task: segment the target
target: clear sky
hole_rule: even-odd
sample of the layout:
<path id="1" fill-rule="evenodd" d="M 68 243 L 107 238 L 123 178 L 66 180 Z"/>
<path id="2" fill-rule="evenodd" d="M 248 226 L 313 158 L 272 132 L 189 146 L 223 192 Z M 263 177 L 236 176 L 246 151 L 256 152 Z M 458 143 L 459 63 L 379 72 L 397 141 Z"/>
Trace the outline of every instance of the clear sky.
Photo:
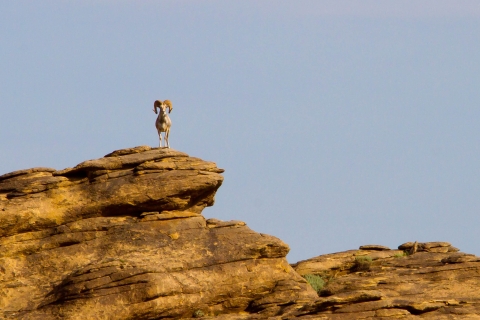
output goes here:
<path id="1" fill-rule="evenodd" d="M 377 0 L 285 1 L 258 0 L 78 1 L 0 1 L 0 174 L 36 166 L 66 168 L 88 159 L 98 158 L 114 150 L 142 145 L 157 146 L 158 140 L 154 124 L 153 101 L 170 99 L 173 104 L 170 147 L 216 163 L 225 170 L 225 182 L 217 194 L 215 206 L 204 210 L 205 217 L 245 221 L 253 230 L 277 236 L 290 245 L 290 263 L 322 254 L 352 249 L 367 244 L 382 244 L 394 248 L 407 241 L 447 241 L 466 252 L 480 254 L 480 0 Z"/>

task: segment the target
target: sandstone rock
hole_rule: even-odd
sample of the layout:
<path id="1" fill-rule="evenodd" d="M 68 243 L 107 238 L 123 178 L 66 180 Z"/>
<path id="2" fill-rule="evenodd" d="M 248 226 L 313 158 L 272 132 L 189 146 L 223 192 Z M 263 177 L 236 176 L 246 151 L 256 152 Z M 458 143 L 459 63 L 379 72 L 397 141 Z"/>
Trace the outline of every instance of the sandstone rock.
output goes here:
<path id="1" fill-rule="evenodd" d="M 399 246 L 398 249 L 403 250 L 409 253 L 409 254 L 413 254 L 417 252 L 434 252 L 441 253 L 454 252 L 458 252 L 460 249 L 453 247 L 450 243 L 446 242 L 428 242 L 424 243 L 412 242 L 408 242 Z"/>
<path id="2" fill-rule="evenodd" d="M 55 171 L 57 170 L 53 168 L 43 167 L 36 167 L 34 168 L 27 169 L 21 170 L 19 170 L 1 175 L 0 176 L 0 181 L 11 178 L 38 172 L 50 172 L 50 173 Z"/>
<path id="3" fill-rule="evenodd" d="M 208 219 L 207 221 L 206 219 L 207 227 L 212 228 L 227 227 L 240 226 L 244 226 L 246 225 L 245 222 L 235 220 L 229 221 L 223 221 L 216 219 Z"/>
<path id="4" fill-rule="evenodd" d="M 145 319 L 205 317 L 224 314 L 230 319 L 245 316 L 263 318 L 302 308 L 304 303 L 315 301 L 318 297 L 302 277 L 295 272 L 285 258 L 290 248 L 277 238 L 252 231 L 242 221 L 205 220 L 201 213 L 204 208 L 213 204 L 215 193 L 223 181 L 222 172 L 216 165 L 171 149 L 152 149 L 147 146 L 114 151 L 103 158 L 83 162 L 73 168 L 57 171 L 47 168 L 34 168 L 3 175 L 0 179 L 0 319 Z"/>
<path id="5" fill-rule="evenodd" d="M 426 249 L 440 247 L 450 247 L 451 245 L 450 243 L 446 242 L 425 242 L 427 243 L 422 243 L 423 248 Z"/>
<path id="6" fill-rule="evenodd" d="M 224 178 L 217 172 L 222 171 L 213 167 L 214 163 L 206 162 L 202 165 L 200 160 L 170 149 L 158 149 L 137 153 L 86 161 L 71 169 L 53 172 L 43 172 L 39 177 L 36 172 L 33 177 L 10 178 L 0 182 L 0 205 L 4 212 L 0 217 L 0 237 L 28 231 L 51 227 L 90 217 L 116 215 L 118 211 L 123 215 L 137 216 L 143 212 L 161 209 L 160 211 L 185 210 L 199 213 L 205 207 L 213 204 L 213 197 Z M 144 168 L 140 170 L 136 168 L 149 161 L 172 163 L 176 169 L 172 170 L 149 170 Z"/>
<path id="7" fill-rule="evenodd" d="M 428 242 L 426 243 L 418 243 L 420 247 L 426 248 L 445 247 L 450 247 L 451 245 L 450 243 L 446 242 Z M 398 249 L 401 250 L 408 250 L 415 245 L 415 242 L 408 242 L 398 246 Z"/>
<path id="8" fill-rule="evenodd" d="M 106 155 L 104 156 L 106 157 L 110 157 L 126 155 L 136 153 L 140 153 L 146 151 L 152 150 L 153 149 L 149 146 L 137 146 L 139 147 L 129 148 L 125 149 L 117 150 Z"/>
<path id="9" fill-rule="evenodd" d="M 171 149 L 142 146 L 113 152 L 100 159 L 84 161 L 75 167 L 57 171 L 51 168 L 35 168 L 17 171 L 0 176 L 0 318 L 5 319 L 199 319 L 355 319 L 480 319 L 480 258 L 470 254 L 462 253 L 448 242 L 407 242 L 394 251 L 382 245 L 363 245 L 360 249 L 324 255 L 289 265 L 285 257 L 290 249 L 279 238 L 251 231 L 243 221 L 233 220 L 205 219 L 202 215 L 203 208 L 213 205 L 216 191 L 223 182 L 222 171 L 212 162 L 208 162 Z M 313 273 L 309 280 L 321 278 L 318 295 L 302 276 Z M 368 266 L 359 268 L 360 262 Z"/>
<path id="10" fill-rule="evenodd" d="M 418 251 L 412 255 L 405 255 L 404 251 L 414 247 L 414 241 L 398 247 L 403 250 L 379 251 L 370 251 L 368 255 L 372 261 L 369 270 L 364 272 L 353 272 L 352 264 L 356 256 L 365 256 L 366 250 L 356 250 L 324 255 L 296 263 L 291 266 L 300 274 L 319 274 L 325 279 L 326 284 L 320 294 L 324 297 L 312 304 L 307 304 L 295 314 L 298 318 L 313 314 L 320 319 L 324 316 L 329 319 L 361 319 L 387 318 L 412 319 L 418 318 L 427 319 L 480 319 L 480 276 L 480 257 L 464 253 L 436 250 L 442 248 L 451 248 L 450 243 L 443 242 L 418 243 Z M 346 299 L 343 297 L 362 297 L 362 293 L 366 299 Z M 373 253 L 391 253 L 373 258 Z M 374 293 L 369 297 L 366 292 Z"/>
<path id="11" fill-rule="evenodd" d="M 381 251 L 390 250 L 390 248 L 385 246 L 379 245 L 364 245 L 359 247 L 360 250 L 376 250 Z"/>
<path id="12" fill-rule="evenodd" d="M 474 262 L 480 262 L 480 257 L 478 257 L 472 254 L 458 253 L 454 254 L 451 254 L 441 260 L 442 263 L 447 264 L 457 263 Z"/>

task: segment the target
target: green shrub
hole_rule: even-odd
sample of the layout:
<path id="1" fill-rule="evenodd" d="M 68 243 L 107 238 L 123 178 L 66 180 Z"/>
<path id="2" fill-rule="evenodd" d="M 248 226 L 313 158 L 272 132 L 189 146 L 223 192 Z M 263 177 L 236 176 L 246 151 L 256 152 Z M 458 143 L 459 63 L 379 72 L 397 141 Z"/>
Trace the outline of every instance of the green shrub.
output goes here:
<path id="1" fill-rule="evenodd" d="M 321 276 L 313 274 L 307 274 L 303 276 L 313 289 L 318 293 L 320 293 L 321 289 L 324 287 L 325 283 L 325 281 Z"/>
<path id="2" fill-rule="evenodd" d="M 199 318 L 204 316 L 204 312 L 201 310 L 197 310 L 193 313 L 193 317 L 195 318 Z"/>
<path id="3" fill-rule="evenodd" d="M 357 271 L 369 271 L 372 263 L 372 258 L 368 256 L 359 256 L 355 258 L 354 266 L 353 264 L 352 270 L 356 272 Z"/>
<path id="4" fill-rule="evenodd" d="M 409 255 L 409 252 L 407 251 L 403 251 L 402 253 L 398 253 L 394 255 L 394 258 L 398 258 L 405 257 Z"/>

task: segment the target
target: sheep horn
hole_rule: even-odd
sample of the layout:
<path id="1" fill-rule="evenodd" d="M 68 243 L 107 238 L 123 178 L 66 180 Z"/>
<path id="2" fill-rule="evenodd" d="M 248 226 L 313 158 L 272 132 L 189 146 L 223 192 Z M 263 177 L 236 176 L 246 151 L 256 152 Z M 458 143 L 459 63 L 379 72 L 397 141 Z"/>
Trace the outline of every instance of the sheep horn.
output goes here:
<path id="1" fill-rule="evenodd" d="M 166 104 L 169 109 L 169 114 L 173 109 L 172 104 L 170 100 L 166 100 L 165 99 L 164 104 Z"/>
<path id="2" fill-rule="evenodd" d="M 160 106 L 162 102 L 160 100 L 156 100 L 154 103 L 154 107 L 153 111 L 157 114 L 157 108 L 160 108 Z"/>

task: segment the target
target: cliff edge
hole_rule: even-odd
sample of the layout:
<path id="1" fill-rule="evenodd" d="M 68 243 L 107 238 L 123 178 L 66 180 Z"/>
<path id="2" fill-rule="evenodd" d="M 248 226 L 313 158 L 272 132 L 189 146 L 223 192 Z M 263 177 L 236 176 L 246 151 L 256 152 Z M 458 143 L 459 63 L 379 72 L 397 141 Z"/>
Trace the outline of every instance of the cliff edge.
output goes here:
<path id="1" fill-rule="evenodd" d="M 150 319 L 193 317 L 238 313 L 276 315 L 284 306 L 312 300 L 317 296 L 302 277 L 292 270 L 285 257 L 289 249 L 287 245 L 277 238 L 252 231 L 241 221 L 206 220 L 201 214 L 204 208 L 213 204 L 215 192 L 223 182 L 222 171 L 216 165 L 171 149 L 152 149 L 148 147 L 138 147 L 113 152 L 100 159 L 85 161 L 75 167 L 58 171 L 50 168 L 34 168 L 0 175 L 0 317 L 8 319 Z"/>
<path id="2" fill-rule="evenodd" d="M 252 231 L 241 221 L 224 221 L 204 218 L 201 213 L 205 207 L 213 205 L 215 193 L 222 183 L 222 170 L 213 163 L 189 156 L 179 151 L 143 146 L 115 151 L 100 159 L 88 160 L 68 169 L 35 168 L 0 175 L 0 319 L 166 319 L 189 318 L 220 319 L 418 319 L 480 319 L 480 258 L 461 252 L 446 242 L 406 243 L 394 250 L 378 245 L 363 246 L 356 250 L 324 255 L 290 265 L 285 259 L 290 247 L 277 238 Z"/>

